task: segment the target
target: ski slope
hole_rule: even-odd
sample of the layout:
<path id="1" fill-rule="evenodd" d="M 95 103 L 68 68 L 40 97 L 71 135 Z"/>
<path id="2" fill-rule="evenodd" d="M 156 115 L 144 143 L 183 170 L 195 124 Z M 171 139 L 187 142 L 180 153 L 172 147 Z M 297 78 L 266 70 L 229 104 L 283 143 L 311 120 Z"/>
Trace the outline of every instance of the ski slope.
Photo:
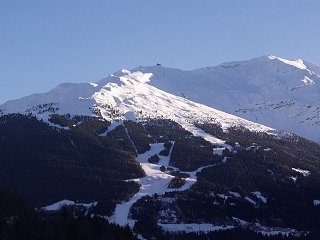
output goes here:
<path id="1" fill-rule="evenodd" d="M 151 145 L 150 143 L 151 149 L 143 154 L 138 155 L 137 159 L 140 163 L 146 175 L 145 177 L 138 179 L 132 179 L 140 184 L 141 184 L 140 190 L 128 201 L 117 204 L 114 214 L 108 219 L 111 222 L 123 226 L 128 225 L 133 228 L 135 221 L 130 219 L 129 215 L 130 209 L 134 203 L 144 196 L 151 196 L 154 194 L 162 195 L 166 192 L 177 191 L 183 191 L 189 189 L 197 180 L 196 174 L 205 168 L 213 165 L 202 167 L 192 172 L 184 172 L 189 174 L 191 177 L 185 178 L 186 182 L 181 188 L 177 189 L 168 188 L 169 183 L 174 177 L 166 172 L 162 172 L 159 167 L 163 166 L 168 167 L 174 143 L 171 148 L 170 152 L 168 156 L 164 156 L 158 155 L 160 160 L 157 164 L 153 164 L 148 162 L 148 158 L 156 154 L 159 154 L 165 148 L 163 143 L 156 143 Z M 177 169 L 170 166 L 172 168 Z"/>

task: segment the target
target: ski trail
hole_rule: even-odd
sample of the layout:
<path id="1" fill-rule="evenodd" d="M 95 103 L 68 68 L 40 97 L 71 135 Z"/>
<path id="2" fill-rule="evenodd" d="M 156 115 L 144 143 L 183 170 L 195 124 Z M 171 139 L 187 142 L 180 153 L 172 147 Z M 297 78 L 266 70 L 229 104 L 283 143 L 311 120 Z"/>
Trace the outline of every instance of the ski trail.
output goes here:
<path id="1" fill-rule="evenodd" d="M 230 148 L 231 146 L 227 144 L 226 145 L 224 140 L 223 140 L 213 136 L 203 130 L 188 122 L 181 119 L 176 119 L 176 122 L 180 124 L 184 129 L 192 133 L 194 136 L 203 138 L 204 139 L 214 145 L 220 145 L 227 148 Z"/>
<path id="2" fill-rule="evenodd" d="M 146 176 L 142 178 L 132 180 L 141 184 L 140 190 L 127 202 L 123 202 L 116 205 L 115 211 L 113 215 L 109 218 L 108 218 L 110 222 L 123 226 L 128 225 L 133 228 L 135 221 L 130 219 L 129 220 L 129 215 L 130 209 L 134 203 L 138 201 L 141 198 L 148 195 L 151 196 L 156 193 L 160 195 L 164 194 L 165 192 L 178 191 L 183 191 L 189 189 L 197 180 L 196 174 L 204 168 L 213 166 L 213 165 L 202 167 L 192 172 L 184 172 L 190 175 L 190 177 L 186 178 L 186 183 L 179 189 L 169 189 L 167 188 L 170 182 L 174 177 L 164 172 L 160 171 L 160 166 L 167 166 L 168 168 L 172 150 L 174 145 L 174 141 L 168 156 L 164 156 L 158 155 L 160 158 L 159 163 L 155 164 L 148 163 L 148 158 L 156 154 L 158 154 L 165 148 L 163 143 L 150 144 L 151 148 L 150 150 L 143 154 L 138 155 L 137 158 L 146 174 Z"/>
<path id="3" fill-rule="evenodd" d="M 125 130 L 126 134 L 134 149 L 137 157 L 138 154 L 138 151 L 134 143 L 129 134 L 127 127 L 126 127 L 124 123 L 123 126 Z"/>
<path id="4" fill-rule="evenodd" d="M 166 191 L 166 187 L 169 183 L 173 177 L 166 173 L 160 171 L 160 166 L 163 165 L 168 166 L 170 158 L 170 156 L 159 156 L 160 160 L 158 164 L 152 164 L 148 162 L 148 158 L 156 154 L 160 153 L 160 151 L 164 149 L 164 143 L 157 143 L 155 144 L 150 144 L 151 148 L 150 150 L 143 154 L 138 155 L 137 158 L 146 174 L 146 176 L 142 178 L 133 180 L 141 184 L 140 190 L 127 202 L 123 202 L 117 205 L 114 214 L 110 217 L 109 221 L 117 224 L 123 226 L 128 224 L 129 226 L 133 227 L 134 221 L 129 221 L 128 217 L 131 206 L 138 200 L 144 196 L 148 195 L 152 195 L 155 193 L 162 194 Z"/>

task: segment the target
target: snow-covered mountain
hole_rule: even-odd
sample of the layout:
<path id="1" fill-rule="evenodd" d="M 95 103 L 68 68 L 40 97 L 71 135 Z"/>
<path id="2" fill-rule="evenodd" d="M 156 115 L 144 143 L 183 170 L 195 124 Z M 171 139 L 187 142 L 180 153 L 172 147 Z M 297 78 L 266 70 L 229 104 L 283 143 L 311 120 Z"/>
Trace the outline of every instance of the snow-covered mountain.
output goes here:
<path id="1" fill-rule="evenodd" d="M 289 131 L 318 142 L 320 141 L 320 104 L 318 98 L 320 91 L 320 68 L 300 59 L 292 61 L 273 56 L 265 56 L 249 60 L 225 63 L 213 67 L 209 67 L 188 71 L 164 67 L 160 65 L 145 67 L 139 67 L 130 71 L 124 69 L 96 83 L 62 84 L 47 93 L 33 95 L 16 100 L 10 101 L 0 106 L 0 114 L 19 112 L 24 113 L 33 113 L 46 121 L 51 113 L 78 115 L 89 115 L 98 114 L 108 120 L 129 119 L 139 119 L 147 117 L 160 117 L 172 119 L 180 123 L 185 121 L 208 120 L 221 123 L 225 127 L 233 125 L 242 125 L 254 129 L 266 129 L 265 127 L 245 121 L 242 118 L 267 126 L 281 130 Z M 241 117 L 236 119 L 233 115 Z"/>
<path id="2" fill-rule="evenodd" d="M 152 73 L 150 84 L 158 88 L 176 95 L 182 96 L 193 101 L 201 103 L 255 122 L 263 124 L 277 129 L 289 131 L 318 142 L 320 141 L 320 104 L 319 100 L 320 92 L 320 67 L 306 62 L 300 59 L 292 61 L 273 56 L 264 56 L 245 61 L 239 61 L 221 64 L 217 66 L 203 68 L 191 71 L 185 71 L 160 66 L 140 67 L 135 69 L 147 73 Z"/>
<path id="3" fill-rule="evenodd" d="M 47 122 L 51 114 L 65 114 L 91 116 L 95 115 L 114 122 L 113 127 L 123 120 L 140 120 L 148 118 L 162 118 L 174 120 L 188 130 L 192 132 L 192 122 L 198 121 L 207 122 L 220 123 L 224 129 L 233 126 L 244 126 L 250 130 L 259 131 L 273 131 L 271 128 L 243 119 L 192 101 L 163 91 L 153 86 L 149 85 L 151 78 L 155 75 L 152 73 L 145 73 L 138 71 L 129 71 L 124 69 L 96 83 L 66 84 L 62 84 L 47 93 L 28 96 L 17 100 L 10 101 L 0 106 L 2 114 L 14 113 L 31 114 Z"/>
<path id="4" fill-rule="evenodd" d="M 299 61 L 290 61 L 270 56 L 242 62 L 227 63 L 219 66 L 189 71 L 166 68 L 159 65 L 119 71 L 96 83 L 61 84 L 47 93 L 31 95 L 20 99 L 9 101 L 0 106 L 0 147 L 1 157 L 0 188 L 16 192 L 37 206 L 42 206 L 41 219 L 49 213 L 50 219 L 57 213 L 57 219 L 61 219 L 61 206 L 66 205 L 72 216 L 78 219 L 76 213 L 124 226 L 129 225 L 132 231 L 146 239 L 185 239 L 181 232 L 201 232 L 209 237 L 216 231 L 225 231 L 225 237 L 246 231 L 254 236 L 259 234 L 303 237 L 309 233 L 318 232 L 320 211 L 318 204 L 320 197 L 320 145 L 292 134 L 285 134 L 272 128 L 253 122 L 258 120 L 283 129 L 287 129 L 316 140 L 318 119 L 316 109 L 319 90 L 319 67 Z M 252 119 L 251 121 L 216 109 L 212 106 Z M 307 117 L 311 118 L 300 123 L 296 121 Z"/>

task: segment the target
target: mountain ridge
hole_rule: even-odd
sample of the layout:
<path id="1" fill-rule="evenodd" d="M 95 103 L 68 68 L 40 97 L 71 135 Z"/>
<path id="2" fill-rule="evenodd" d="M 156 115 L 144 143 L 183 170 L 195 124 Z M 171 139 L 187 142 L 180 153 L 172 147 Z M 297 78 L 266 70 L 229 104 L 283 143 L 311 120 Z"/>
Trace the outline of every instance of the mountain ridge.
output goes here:
<path id="1" fill-rule="evenodd" d="M 227 62 L 216 66 L 196 69 L 189 71 L 165 67 L 159 64 L 145 67 L 141 66 L 130 71 L 123 69 L 95 83 L 63 83 L 46 93 L 32 95 L 15 100 L 8 101 L 0 106 L 0 114 L 19 112 L 32 113 L 43 117 L 36 105 L 49 104 L 46 109 L 65 113 L 71 113 L 75 115 L 87 115 L 98 114 L 93 111 L 108 111 L 100 107 L 117 108 L 117 103 L 126 109 L 128 117 L 138 113 L 153 102 L 153 106 L 147 110 L 149 116 L 158 115 L 152 110 L 157 109 L 157 102 L 152 100 L 155 90 L 162 96 L 164 91 L 168 93 L 167 98 L 174 98 L 174 95 L 211 107 L 266 126 L 281 130 L 289 131 L 315 141 L 319 142 L 318 136 L 320 120 L 320 105 L 316 97 L 320 94 L 320 87 L 319 67 L 299 59 L 292 61 L 270 55 L 242 61 Z M 143 93 L 145 99 L 150 98 L 140 105 L 140 109 L 134 107 L 136 95 L 141 95 L 141 91 L 148 91 L 148 94 Z M 111 92 L 119 92 L 124 85 L 134 92 L 131 97 L 125 96 L 125 90 L 122 89 L 122 100 Z M 176 99 L 179 103 L 188 104 L 187 109 L 191 106 L 182 99 Z M 168 103 L 161 106 L 170 110 Z M 137 112 L 133 114 L 128 113 L 133 109 Z M 134 86 L 140 83 L 140 89 Z M 157 98 L 161 104 L 165 102 Z M 62 112 L 61 105 L 66 109 Z M 171 117 L 175 115 L 171 110 Z M 203 111 L 201 119 L 205 115 Z M 151 88 L 156 86 L 157 90 Z M 121 107 L 115 110 L 120 111 Z M 116 109 L 108 109 L 112 111 Z"/>

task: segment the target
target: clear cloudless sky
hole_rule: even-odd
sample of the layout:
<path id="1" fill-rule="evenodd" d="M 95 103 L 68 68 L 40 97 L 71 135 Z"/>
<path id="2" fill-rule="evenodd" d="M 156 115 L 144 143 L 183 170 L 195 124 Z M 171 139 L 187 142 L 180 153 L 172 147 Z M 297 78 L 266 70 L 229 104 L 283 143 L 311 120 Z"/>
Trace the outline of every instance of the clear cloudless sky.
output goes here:
<path id="1" fill-rule="evenodd" d="M 222 62 L 247 59 L 270 54 L 290 59 L 301 58 L 320 65 L 320 0 L 163 0 L 20 0 L 0 0 L 0 104 L 8 100 L 39 92 L 45 92 L 63 82 L 94 82 L 122 68 L 133 68 L 140 65 L 150 65 L 161 63 L 166 66 L 184 69 L 194 69 L 200 67 L 216 65 Z"/>

